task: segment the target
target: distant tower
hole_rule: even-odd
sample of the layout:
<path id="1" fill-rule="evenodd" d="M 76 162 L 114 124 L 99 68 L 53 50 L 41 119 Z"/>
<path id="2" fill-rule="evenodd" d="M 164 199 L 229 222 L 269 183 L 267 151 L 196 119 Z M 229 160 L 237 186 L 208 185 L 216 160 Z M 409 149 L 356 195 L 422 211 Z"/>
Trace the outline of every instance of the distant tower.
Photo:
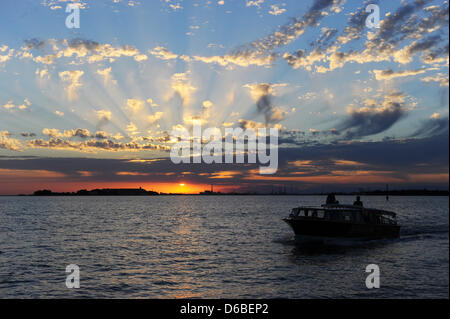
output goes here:
<path id="1" fill-rule="evenodd" d="M 214 191 L 213 188 L 213 184 L 211 184 L 211 193 L 215 192 Z"/>
<path id="2" fill-rule="evenodd" d="M 389 186 L 390 185 L 386 184 L 386 201 L 389 201 Z"/>

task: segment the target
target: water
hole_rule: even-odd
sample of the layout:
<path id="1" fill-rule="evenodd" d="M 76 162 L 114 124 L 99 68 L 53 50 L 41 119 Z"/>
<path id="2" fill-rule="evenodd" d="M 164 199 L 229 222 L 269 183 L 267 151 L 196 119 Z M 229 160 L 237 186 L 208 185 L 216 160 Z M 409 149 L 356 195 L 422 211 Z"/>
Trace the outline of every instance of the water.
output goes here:
<path id="1" fill-rule="evenodd" d="M 383 197 L 363 197 L 364 205 L 396 211 L 403 227 L 401 239 L 370 242 L 354 246 L 313 248 L 301 246 L 295 242 L 293 232 L 281 219 L 287 216 L 291 208 L 300 205 L 318 205 L 324 201 L 324 197 L 264 196 L 183 196 L 175 197 L 0 197 L 0 298 L 283 298 L 449 298 L 449 197 L 392 197 L 388 203 Z M 365 266 L 375 263 L 381 268 L 381 290 L 368 290 L 365 285 Z M 69 290 L 65 285 L 65 267 L 70 264 L 77 264 L 81 271 L 81 288 Z M 350 203 L 354 198 L 340 196 L 339 201 Z"/>

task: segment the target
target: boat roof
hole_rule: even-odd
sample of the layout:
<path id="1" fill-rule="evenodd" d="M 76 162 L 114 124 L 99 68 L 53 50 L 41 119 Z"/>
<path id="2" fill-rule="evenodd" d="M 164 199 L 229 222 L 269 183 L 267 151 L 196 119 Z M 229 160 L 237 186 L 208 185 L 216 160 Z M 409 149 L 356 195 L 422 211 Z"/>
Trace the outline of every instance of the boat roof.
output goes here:
<path id="1" fill-rule="evenodd" d="M 344 211 L 342 210 L 349 211 L 364 211 L 372 213 L 381 215 L 385 215 L 393 217 L 396 217 L 396 213 L 389 211 L 371 208 L 367 208 L 363 206 L 352 205 L 332 204 L 325 204 L 320 207 L 314 206 L 301 206 L 296 208 L 298 209 L 317 210 L 338 211 Z"/>

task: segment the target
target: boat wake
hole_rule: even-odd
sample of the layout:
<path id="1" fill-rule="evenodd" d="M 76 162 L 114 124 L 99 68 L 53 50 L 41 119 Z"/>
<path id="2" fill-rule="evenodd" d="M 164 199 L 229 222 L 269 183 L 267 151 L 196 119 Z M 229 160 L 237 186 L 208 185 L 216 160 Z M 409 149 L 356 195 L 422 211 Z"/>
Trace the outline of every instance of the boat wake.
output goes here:
<path id="1" fill-rule="evenodd" d="M 402 237 L 420 236 L 427 235 L 444 235 L 449 233 L 449 226 L 447 225 L 427 225 L 423 226 L 403 227 L 400 233 Z"/>
<path id="2" fill-rule="evenodd" d="M 444 239 L 449 237 L 449 229 L 447 225 L 435 225 L 433 226 L 407 227 L 403 229 L 399 238 L 387 239 L 363 240 L 355 240 L 351 241 L 347 240 L 335 240 L 331 243 L 328 242 L 324 243 L 306 243 L 294 235 L 286 234 L 282 237 L 274 239 L 273 242 L 283 245 L 295 247 L 295 249 L 299 249 L 303 252 L 308 253 L 314 252 L 315 253 L 325 253 L 330 251 L 335 252 L 333 249 L 346 248 L 361 248 L 387 245 L 407 241 L 411 241 L 429 239 Z"/>

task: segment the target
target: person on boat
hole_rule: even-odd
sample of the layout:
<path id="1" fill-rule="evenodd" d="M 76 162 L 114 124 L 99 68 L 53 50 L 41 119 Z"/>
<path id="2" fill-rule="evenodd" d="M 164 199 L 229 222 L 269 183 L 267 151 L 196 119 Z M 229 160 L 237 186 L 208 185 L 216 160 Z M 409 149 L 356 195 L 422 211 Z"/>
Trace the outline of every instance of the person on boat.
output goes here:
<path id="1" fill-rule="evenodd" d="M 363 202 L 361 201 L 360 196 L 357 196 L 356 200 L 353 205 L 356 206 L 361 206 L 361 207 L 363 206 Z"/>
<path id="2" fill-rule="evenodd" d="M 332 204 L 330 205 L 335 205 L 339 204 L 339 201 L 337 201 L 334 194 L 329 194 L 327 197 L 326 204 L 328 205 Z"/>

